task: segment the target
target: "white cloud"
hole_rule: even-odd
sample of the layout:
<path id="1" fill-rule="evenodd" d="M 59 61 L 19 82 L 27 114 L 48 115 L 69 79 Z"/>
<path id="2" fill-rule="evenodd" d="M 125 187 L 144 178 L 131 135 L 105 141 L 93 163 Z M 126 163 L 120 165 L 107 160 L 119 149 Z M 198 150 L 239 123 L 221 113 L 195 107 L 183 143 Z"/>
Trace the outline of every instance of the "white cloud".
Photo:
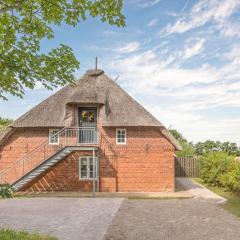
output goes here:
<path id="1" fill-rule="evenodd" d="M 240 109 L 240 54 L 238 45 L 231 51 L 225 54 L 224 59 L 229 60 L 220 67 L 216 67 L 205 64 L 192 69 L 175 65 L 168 65 L 172 61 L 180 61 L 182 57 L 189 58 L 199 53 L 202 51 L 205 40 L 200 38 L 186 40 L 184 49 L 176 54 L 168 54 L 159 56 L 155 50 L 149 50 L 139 53 L 133 53 L 127 57 L 114 59 L 111 63 L 108 63 L 108 67 L 116 72 L 121 73 L 119 83 L 133 95 L 140 99 L 149 98 L 154 99 L 149 101 L 147 108 L 161 121 L 167 126 L 172 124 L 186 135 L 189 139 L 197 141 L 204 140 L 209 138 L 213 139 L 237 141 L 240 145 L 240 137 L 235 128 L 240 126 L 240 118 L 228 119 L 227 115 L 217 119 L 213 117 L 210 111 L 224 107 L 226 109 L 229 107 Z M 211 119 L 201 113 L 203 112 L 210 112 Z M 147 102 L 142 100 L 143 106 Z M 228 124 L 232 124 L 231 126 L 227 128 Z M 186 44 L 191 41 L 191 44 Z"/>
<path id="2" fill-rule="evenodd" d="M 130 3 L 135 5 L 141 8 L 144 8 L 153 6 L 159 3 L 161 0 L 130 0 Z"/>
<path id="3" fill-rule="evenodd" d="M 221 23 L 217 26 L 217 29 L 223 36 L 228 37 L 240 37 L 240 28 L 239 24 L 234 23 L 229 21 L 225 21 L 227 22 Z"/>
<path id="4" fill-rule="evenodd" d="M 158 19 L 152 19 L 148 24 L 149 27 L 153 27 L 157 25 L 158 21 Z"/>
<path id="5" fill-rule="evenodd" d="M 184 50 L 183 57 L 184 59 L 188 59 L 199 54 L 203 51 L 204 48 L 203 48 L 205 41 L 206 40 L 202 38 L 200 39 L 194 40 L 196 39 L 189 41 L 187 41 L 187 45 L 186 45 Z"/>
<path id="6" fill-rule="evenodd" d="M 228 28 L 225 30 L 225 34 L 229 34 L 233 31 L 236 32 L 236 29 L 231 29 L 230 25 L 230 21 L 228 21 L 229 17 L 240 8 L 240 0 L 224 0 L 219 3 L 219 0 L 203 0 L 195 4 L 189 13 L 185 13 L 182 17 L 173 24 L 168 24 L 166 28 L 161 31 L 161 34 L 166 35 L 174 33 L 183 33 L 192 29 L 205 25 L 207 22 L 212 21 L 221 26 L 222 27 Z M 227 20 L 228 27 L 224 25 Z"/>
<path id="7" fill-rule="evenodd" d="M 128 43 L 123 46 L 116 48 L 115 51 L 122 54 L 135 52 L 135 51 L 139 50 L 140 46 L 140 43 L 136 42 L 132 42 Z"/>

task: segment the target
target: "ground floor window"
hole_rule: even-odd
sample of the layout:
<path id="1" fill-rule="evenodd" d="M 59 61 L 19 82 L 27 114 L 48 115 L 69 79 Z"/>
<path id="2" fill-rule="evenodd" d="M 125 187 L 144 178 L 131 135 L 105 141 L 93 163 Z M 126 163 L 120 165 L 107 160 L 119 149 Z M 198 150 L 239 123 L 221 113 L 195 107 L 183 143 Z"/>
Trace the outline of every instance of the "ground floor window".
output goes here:
<path id="1" fill-rule="evenodd" d="M 79 162 L 79 178 L 82 179 L 93 179 L 94 177 L 93 172 L 94 174 L 94 164 L 93 157 L 91 156 L 81 156 Z M 95 166 L 95 178 L 97 175 L 97 159 L 96 157 Z"/>

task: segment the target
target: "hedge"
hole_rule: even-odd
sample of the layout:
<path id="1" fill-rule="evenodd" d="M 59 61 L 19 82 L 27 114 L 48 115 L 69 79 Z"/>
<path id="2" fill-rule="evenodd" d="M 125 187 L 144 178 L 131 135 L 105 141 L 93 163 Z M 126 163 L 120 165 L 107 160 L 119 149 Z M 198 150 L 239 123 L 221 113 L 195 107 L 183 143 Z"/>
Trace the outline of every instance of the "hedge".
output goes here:
<path id="1" fill-rule="evenodd" d="M 201 177 L 204 183 L 205 183 L 210 186 L 213 186 L 222 187 L 230 191 L 236 192 L 240 192 L 240 163 L 239 161 L 235 159 L 235 156 L 231 156 L 226 153 L 220 152 L 213 152 L 205 154 L 200 158 L 201 173 Z"/>

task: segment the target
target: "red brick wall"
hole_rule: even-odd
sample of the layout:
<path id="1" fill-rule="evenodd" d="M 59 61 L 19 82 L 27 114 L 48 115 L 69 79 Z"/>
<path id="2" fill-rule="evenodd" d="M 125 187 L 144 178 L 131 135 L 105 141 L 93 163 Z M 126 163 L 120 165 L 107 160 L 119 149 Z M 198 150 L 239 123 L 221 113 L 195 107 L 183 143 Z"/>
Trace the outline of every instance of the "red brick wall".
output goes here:
<path id="1" fill-rule="evenodd" d="M 157 129 L 151 128 L 143 128 L 141 127 L 137 128 L 127 128 L 127 145 L 116 145 L 116 128 L 109 128 L 103 129 L 101 143 L 100 155 L 101 161 L 100 167 L 101 173 L 101 181 L 100 185 L 102 191 L 137 192 L 147 192 L 170 191 L 174 191 L 175 186 L 174 173 L 174 148 L 169 142 Z"/>
<path id="2" fill-rule="evenodd" d="M 122 192 L 130 191 L 134 192 L 174 191 L 174 148 L 164 136 L 157 129 L 153 128 L 132 127 L 127 129 L 127 145 L 116 145 L 116 128 L 105 128 L 101 129 L 99 154 L 100 162 L 100 191 L 106 191 L 113 192 L 117 191 Z M 68 156 L 62 161 L 45 173 L 39 178 L 34 180 L 25 190 L 36 191 L 86 191 L 92 189 L 91 182 L 84 182 L 79 180 L 78 171 L 78 164 L 79 154 L 83 154 L 78 152 Z M 48 138 L 48 129 L 39 129 L 37 132 L 30 129 L 16 131 L 3 146 L 0 152 L 1 156 L 0 161 L 2 168 L 7 166 L 11 162 L 26 154 L 26 147 L 29 151 Z"/>
<path id="3" fill-rule="evenodd" d="M 0 146 L 0 171 L 1 171 L 12 163 L 19 159 L 25 155 L 30 151 L 32 150 L 44 141 L 48 139 L 48 129 L 42 128 L 38 129 L 28 128 L 24 128 L 22 129 L 18 129 L 9 137 L 7 141 L 5 141 L 3 145 Z"/>

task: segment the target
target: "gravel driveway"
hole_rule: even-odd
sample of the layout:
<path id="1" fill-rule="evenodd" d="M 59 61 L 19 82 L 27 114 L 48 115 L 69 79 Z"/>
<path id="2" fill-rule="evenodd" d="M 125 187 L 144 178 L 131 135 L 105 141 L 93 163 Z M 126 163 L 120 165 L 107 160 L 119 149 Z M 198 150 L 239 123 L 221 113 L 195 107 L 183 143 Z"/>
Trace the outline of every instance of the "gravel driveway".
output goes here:
<path id="1" fill-rule="evenodd" d="M 32 231 L 55 236 L 62 240 L 146 240 L 234 240 L 240 239 L 240 219 L 232 215 L 220 207 L 217 203 L 223 200 L 203 187 L 191 182 L 189 179 L 179 179 L 178 184 L 185 191 L 191 191 L 194 198 L 190 199 L 152 200 L 154 199 L 131 200 L 119 198 L 55 198 L 51 197 L 37 198 L 17 198 L 0 201 L 0 227 Z"/>
<path id="2" fill-rule="evenodd" d="M 94 199 L 90 198 L 17 198 L 13 199 L 0 201 L 0 228 L 11 228 L 15 229 L 33 231 L 57 237 L 62 240 L 96 240 L 102 239 L 107 228 L 111 222 L 119 208 L 123 200 L 119 198 L 108 199 L 104 198 L 98 198 Z"/>
<path id="3" fill-rule="evenodd" d="M 235 240 L 240 239 L 240 220 L 227 212 L 214 202 L 201 199 L 187 199 L 183 200 L 174 199 L 170 200 L 124 200 L 112 223 L 109 227 L 104 239 L 107 240 L 129 240 L 189 240 Z"/>

